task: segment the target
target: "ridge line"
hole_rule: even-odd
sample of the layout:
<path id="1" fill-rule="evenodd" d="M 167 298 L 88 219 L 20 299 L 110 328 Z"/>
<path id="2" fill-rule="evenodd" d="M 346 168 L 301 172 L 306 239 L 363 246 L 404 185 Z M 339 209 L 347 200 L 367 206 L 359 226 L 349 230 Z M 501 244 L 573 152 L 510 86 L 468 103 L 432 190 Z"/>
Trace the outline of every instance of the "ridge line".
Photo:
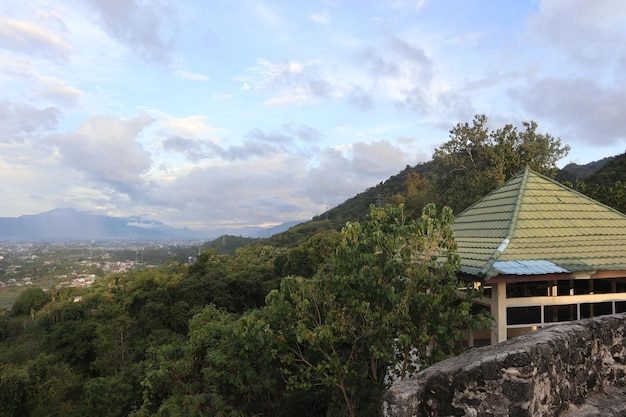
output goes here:
<path id="1" fill-rule="evenodd" d="M 515 226 L 517 222 L 522 200 L 526 190 L 526 184 L 529 174 L 531 171 L 527 164 L 522 174 L 520 192 L 517 194 L 513 213 L 506 236 L 481 269 L 478 274 L 479 277 L 489 279 L 488 273 L 499 258 L 506 249 L 515 230 Z"/>

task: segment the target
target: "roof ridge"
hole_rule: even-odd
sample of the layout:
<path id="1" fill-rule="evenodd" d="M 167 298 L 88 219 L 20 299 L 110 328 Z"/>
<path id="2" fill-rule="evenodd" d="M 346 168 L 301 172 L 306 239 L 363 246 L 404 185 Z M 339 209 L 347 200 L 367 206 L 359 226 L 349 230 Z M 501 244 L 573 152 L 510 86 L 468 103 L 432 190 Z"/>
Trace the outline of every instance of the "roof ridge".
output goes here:
<path id="1" fill-rule="evenodd" d="M 478 275 L 481 278 L 486 276 L 488 271 L 492 268 L 494 263 L 498 260 L 509 244 L 515 229 L 518 218 L 522 200 L 527 187 L 528 174 L 532 172 L 527 164 L 525 168 L 521 173 L 510 179 L 507 183 L 522 175 L 519 190 L 517 194 L 514 209 L 506 236 L 495 251 L 491 255 L 480 271 Z"/>

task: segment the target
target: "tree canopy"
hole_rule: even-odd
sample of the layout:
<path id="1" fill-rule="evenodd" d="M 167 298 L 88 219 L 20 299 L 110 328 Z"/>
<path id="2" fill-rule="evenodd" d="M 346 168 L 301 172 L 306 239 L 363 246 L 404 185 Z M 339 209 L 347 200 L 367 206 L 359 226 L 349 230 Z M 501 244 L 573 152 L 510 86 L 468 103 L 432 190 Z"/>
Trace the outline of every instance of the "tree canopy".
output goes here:
<path id="1" fill-rule="evenodd" d="M 447 207 L 439 211 L 430 204 L 417 221 L 407 218 L 402 206 L 379 208 L 372 207 L 370 213 L 362 223 L 350 223 L 343 229 L 341 242 L 327 270 L 322 270 L 312 279 L 286 278 L 279 289 L 269 294 L 267 310 L 271 312 L 273 331 L 284 341 L 278 353 L 286 375 L 288 388 L 310 388 L 318 384 L 336 389 L 337 400 L 342 400 L 349 415 L 376 415 L 375 410 L 380 411 L 382 395 L 398 363 L 397 377 L 403 378 L 411 371 L 457 352 L 460 348 L 461 331 L 486 325 L 486 321 L 470 314 L 471 299 L 477 295 L 471 287 L 460 293 L 459 288 L 463 284 L 456 278 L 459 262 L 451 230 L 452 214 Z"/>
<path id="2" fill-rule="evenodd" d="M 433 191 L 439 204 L 450 206 L 454 212 L 458 213 L 493 190 L 524 169 L 526 165 L 537 172 L 553 178 L 557 171 L 556 162 L 567 155 L 570 148 L 548 133 L 537 133 L 538 124 L 533 121 L 522 123 L 522 131 L 510 124 L 495 130 L 489 129 L 486 115 L 476 115 L 471 123 L 458 123 L 450 132 L 450 140 L 435 150 L 434 156 Z"/>

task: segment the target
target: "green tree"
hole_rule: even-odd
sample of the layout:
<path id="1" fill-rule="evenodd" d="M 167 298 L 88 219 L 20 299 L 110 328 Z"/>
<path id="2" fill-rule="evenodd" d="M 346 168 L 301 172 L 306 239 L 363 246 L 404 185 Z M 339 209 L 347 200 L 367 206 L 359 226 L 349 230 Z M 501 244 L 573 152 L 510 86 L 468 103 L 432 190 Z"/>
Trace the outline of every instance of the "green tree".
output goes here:
<path id="1" fill-rule="evenodd" d="M 578 182 L 574 185 L 570 183 L 565 184 L 569 186 L 601 203 L 611 207 L 623 213 L 626 213 L 626 182 L 617 181 L 613 184 L 602 184 L 582 182 Z"/>
<path id="2" fill-rule="evenodd" d="M 32 416 L 34 417 L 56 415 L 70 415 L 75 408 L 75 403 L 80 394 L 80 378 L 65 364 L 55 362 L 49 355 L 39 355 L 23 364 L 8 364 L 0 365 L 0 417 Z"/>
<path id="3" fill-rule="evenodd" d="M 243 246 L 236 250 L 233 256 L 229 258 L 226 280 L 228 290 L 232 300 L 230 311 L 238 313 L 263 306 L 266 293 L 277 286 L 274 262 L 280 251 L 276 247 L 261 245 Z"/>
<path id="4" fill-rule="evenodd" d="M 45 354 L 40 354 L 33 360 L 28 362 L 27 367 L 30 379 L 30 399 L 29 404 L 30 412 L 27 414 L 32 417 L 41 417 L 53 415 L 68 415 L 76 409 L 76 404 L 82 390 L 82 382 L 79 375 L 75 374 L 67 364 L 63 363 L 58 363 L 52 356 Z"/>
<path id="5" fill-rule="evenodd" d="M 464 292 L 457 291 L 461 284 L 455 274 L 459 266 L 451 229 L 452 215 L 448 208 L 439 212 L 430 204 L 416 222 L 406 219 L 403 207 L 372 208 L 365 222 L 349 224 L 342 232 L 342 240 L 328 270 L 317 275 L 314 279 L 290 278 L 283 280 L 280 289 L 267 296 L 273 330 L 284 343 L 277 352 L 283 364 L 289 387 L 293 389 L 306 389 L 320 384 L 334 389 L 350 416 L 381 412 L 381 398 L 394 366 L 401 363 L 397 376 L 404 377 L 410 368 L 424 366 L 459 351 L 461 331 L 476 326 L 486 325 L 486 320 L 476 319 L 470 314 L 471 300 L 476 294 L 469 288 Z M 417 362 L 409 359 L 417 355 Z"/>
<path id="6" fill-rule="evenodd" d="M 556 162 L 567 155 L 570 148 L 561 144 L 561 140 L 552 136 L 548 133 L 542 134 L 537 132 L 538 125 L 534 121 L 522 123 L 523 131 L 510 124 L 496 130 L 490 130 L 487 125 L 487 117 L 483 115 L 476 115 L 471 123 L 459 123 L 450 132 L 450 140 L 435 150 L 433 158 L 434 166 L 434 179 L 433 190 L 438 204 L 450 206 L 456 214 L 463 210 L 524 169 L 527 164 L 535 171 L 553 178 L 557 171 Z"/>
<path id="7" fill-rule="evenodd" d="M 404 193 L 399 193 L 392 196 L 392 202 L 397 205 L 400 204 L 404 204 L 406 212 L 413 216 L 418 216 L 426 205 L 434 200 L 432 196 L 432 188 L 431 181 L 422 177 L 416 172 L 409 172 L 404 183 L 405 190 Z"/>
<path id="8" fill-rule="evenodd" d="M 173 297 L 175 302 L 185 302 L 189 306 L 190 310 L 187 314 L 187 321 L 195 314 L 201 311 L 204 306 L 212 303 L 221 308 L 232 309 L 234 304 L 232 297 L 228 290 L 226 279 L 228 272 L 228 261 L 229 257 L 226 255 L 218 255 L 214 250 L 206 251 L 199 255 L 195 263 L 189 267 L 189 271 L 179 284 L 173 288 Z"/>
<path id="9" fill-rule="evenodd" d="M 5 309 L 0 309 L 0 343 L 9 337 L 9 328 L 10 330 L 9 321 L 9 317 Z"/>
<path id="10" fill-rule="evenodd" d="M 300 276 L 309 278 L 313 276 L 322 265 L 326 264 L 334 252 L 340 240 L 340 233 L 335 230 L 326 230 L 315 234 L 304 242 L 275 258 L 274 266 L 277 274 L 282 277 L 287 276 Z"/>
<path id="11" fill-rule="evenodd" d="M 40 288 L 27 288 L 19 295 L 12 308 L 12 313 L 19 315 L 25 315 L 29 314 L 34 315 L 34 312 L 45 306 L 50 300 L 48 295 Z"/>
<path id="12" fill-rule="evenodd" d="M 98 321 L 95 327 L 95 338 L 94 343 L 96 356 L 92 362 L 92 368 L 102 375 L 106 376 L 122 374 L 130 366 L 132 359 L 131 355 L 132 343 L 136 335 L 135 325 L 137 324 L 118 305 L 112 305 L 99 311 L 96 317 Z"/>
<path id="13" fill-rule="evenodd" d="M 96 358 L 96 350 L 94 345 L 97 323 L 93 320 L 67 320 L 53 324 L 43 339 L 43 349 L 55 358 L 60 362 L 70 365 L 78 372 L 84 375 L 89 375 L 93 360 Z"/>
<path id="14" fill-rule="evenodd" d="M 27 415 L 28 409 L 30 388 L 31 382 L 27 370 L 22 366 L 10 364 L 0 365 L 0 404 L 3 404 L 0 408 L 0 417 L 13 417 Z"/>
<path id="15" fill-rule="evenodd" d="M 279 410 L 283 409 L 283 386 L 278 360 L 274 357 L 275 346 L 278 341 L 262 314 L 262 310 L 252 310 L 239 317 L 210 305 L 191 319 L 188 345 L 163 345 L 149 350 L 149 368 L 143 381 L 144 393 L 144 403 L 137 415 L 141 416 L 154 415 L 218 416 L 279 415 Z"/>
<path id="16" fill-rule="evenodd" d="M 111 376 L 91 378 L 84 384 L 84 392 L 81 403 L 76 414 L 107 417 L 116 417 L 127 416 L 130 410 L 133 399 L 133 387 L 128 379 L 120 375 L 118 376 Z"/>

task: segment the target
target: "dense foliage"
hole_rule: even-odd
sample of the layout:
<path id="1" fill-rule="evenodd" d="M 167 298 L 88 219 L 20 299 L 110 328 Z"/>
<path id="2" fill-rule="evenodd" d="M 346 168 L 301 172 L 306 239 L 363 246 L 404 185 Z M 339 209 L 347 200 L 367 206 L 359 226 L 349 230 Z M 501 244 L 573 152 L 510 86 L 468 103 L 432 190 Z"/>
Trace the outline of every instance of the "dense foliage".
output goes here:
<path id="1" fill-rule="evenodd" d="M 571 185 L 577 190 L 600 202 L 605 204 L 623 213 L 626 213 L 626 153 L 614 157 L 607 161 L 601 170 L 589 175 L 582 181 L 577 181 Z"/>
<path id="2" fill-rule="evenodd" d="M 164 267 L 115 275 L 97 280 L 92 287 L 54 289 L 46 293 L 34 288 L 24 292 L 12 310 L 0 316 L 0 395 L 3 406 L 0 416 L 88 415 L 109 416 L 218 416 L 261 415 L 286 416 L 379 415 L 381 396 L 393 376 L 400 377 L 460 350 L 460 330 L 487 324 L 469 312 L 474 290 L 458 293 L 458 260 L 450 228 L 451 212 L 428 206 L 421 217 L 411 220 L 400 205 L 373 209 L 364 222 L 348 224 L 342 233 L 325 231 L 289 249 L 257 245 L 242 247 L 229 256 L 205 250 L 192 265 L 171 263 Z"/>
<path id="3" fill-rule="evenodd" d="M 460 298 L 458 290 L 460 283 L 456 277 L 459 264 L 450 227 L 452 216 L 448 208 L 438 212 L 431 204 L 417 220 L 406 219 L 402 206 L 373 209 L 363 223 L 351 223 L 343 230 L 341 242 L 328 268 L 319 272 L 313 279 L 289 278 L 282 281 L 280 288 L 269 294 L 267 310 L 271 319 L 269 328 L 282 340 L 278 352 L 288 389 L 310 389 L 317 385 L 330 388 L 334 406 L 342 400 L 349 416 L 377 415 L 381 409 L 381 397 L 390 379 L 395 376 L 403 378 L 417 367 L 423 367 L 460 350 L 461 331 L 469 328 L 485 326 L 485 321 L 470 314 L 471 299 L 477 295 L 469 287 Z"/>
<path id="4" fill-rule="evenodd" d="M 556 176 L 557 168 L 556 163 L 569 153 L 569 146 L 563 146 L 560 139 L 536 132 L 538 125 L 532 121 L 523 123 L 523 131 L 510 124 L 495 130 L 488 129 L 487 117 L 483 115 L 476 115 L 472 123 L 459 123 L 450 132 L 450 140 L 434 151 L 433 159 L 435 168 L 434 175 L 433 191 L 439 202 L 450 206 L 457 214 L 523 170 L 526 164 L 536 172 L 552 177 Z"/>

